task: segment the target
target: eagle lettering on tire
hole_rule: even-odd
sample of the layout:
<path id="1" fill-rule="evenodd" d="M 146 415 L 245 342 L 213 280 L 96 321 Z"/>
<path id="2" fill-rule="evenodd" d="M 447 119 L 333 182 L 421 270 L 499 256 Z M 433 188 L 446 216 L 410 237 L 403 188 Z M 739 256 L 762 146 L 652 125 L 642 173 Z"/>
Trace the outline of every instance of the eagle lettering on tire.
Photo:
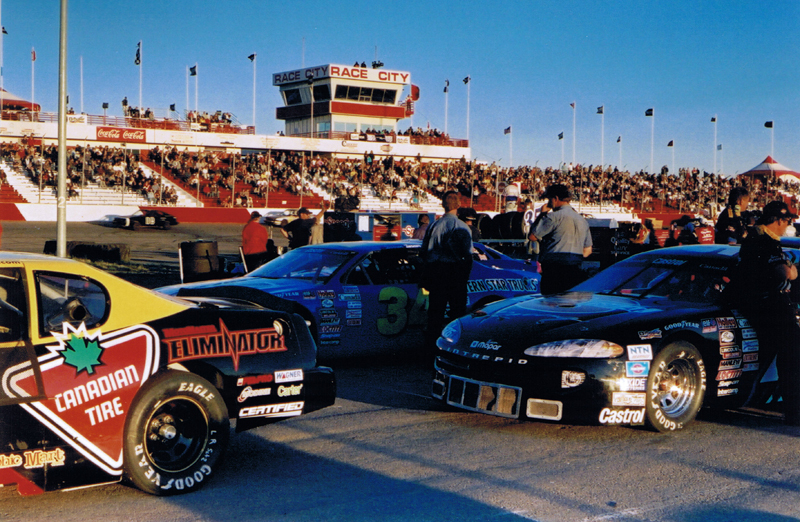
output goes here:
<path id="1" fill-rule="evenodd" d="M 125 475 L 137 488 L 156 495 L 168 495 L 187 492 L 197 489 L 207 481 L 220 462 L 228 442 L 230 426 L 226 405 L 215 387 L 205 379 L 191 373 L 168 371 L 150 378 L 142 389 L 134 402 L 131 414 L 126 422 L 123 451 Z"/>
<path id="2" fill-rule="evenodd" d="M 707 385 L 707 378 L 705 366 L 699 351 L 690 343 L 678 340 L 664 347 L 653 360 L 647 383 L 647 393 L 646 414 L 647 422 L 652 428 L 662 432 L 680 430 L 688 423 L 693 420 L 701 408 Z"/>

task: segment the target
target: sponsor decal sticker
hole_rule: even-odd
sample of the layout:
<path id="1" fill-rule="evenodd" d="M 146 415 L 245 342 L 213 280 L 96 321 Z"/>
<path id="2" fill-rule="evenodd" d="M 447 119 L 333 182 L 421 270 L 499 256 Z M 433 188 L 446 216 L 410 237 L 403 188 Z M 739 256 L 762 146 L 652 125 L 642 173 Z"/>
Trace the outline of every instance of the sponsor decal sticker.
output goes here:
<path id="1" fill-rule="evenodd" d="M 641 340 L 645 340 L 657 338 L 662 338 L 662 332 L 660 328 L 648 331 L 639 331 L 638 334 Z"/>
<path id="2" fill-rule="evenodd" d="M 715 319 L 704 319 L 701 321 L 702 329 L 702 333 L 711 333 L 717 331 L 717 324 Z"/>
<path id="3" fill-rule="evenodd" d="M 273 375 L 267 374 L 263 375 L 240 377 L 237 380 L 237 386 L 248 386 L 261 384 L 265 383 L 269 383 L 273 382 Z"/>
<path id="4" fill-rule="evenodd" d="M 735 339 L 735 333 L 731 330 L 720 330 L 719 333 L 719 340 L 721 344 L 726 344 L 733 343 Z"/>
<path id="5" fill-rule="evenodd" d="M 717 324 L 719 329 L 735 329 L 737 326 L 736 320 L 732 317 L 717 317 Z"/>
<path id="6" fill-rule="evenodd" d="M 323 333 L 325 334 L 320 334 L 320 339 L 326 339 L 341 338 L 341 333 Z"/>
<path id="7" fill-rule="evenodd" d="M 736 369 L 740 368 L 742 363 L 742 358 L 737 358 L 734 359 L 721 360 L 719 366 L 718 370 Z"/>
<path id="8" fill-rule="evenodd" d="M 340 324 L 340 319 L 338 318 L 324 318 L 320 320 L 320 325 L 336 325 Z"/>
<path id="9" fill-rule="evenodd" d="M 744 364 L 741 371 L 755 371 L 759 369 L 759 364 L 758 362 L 755 362 L 751 363 Z"/>
<path id="10" fill-rule="evenodd" d="M 738 351 L 739 351 L 739 349 L 738 345 L 723 345 L 721 346 L 720 347 L 720 353 L 723 354 L 734 353 Z"/>
<path id="11" fill-rule="evenodd" d="M 270 417 L 288 417 L 301 415 L 305 403 L 301 401 L 300 402 L 277 404 L 249 407 L 241 408 L 239 414 L 239 418 Z"/>
<path id="12" fill-rule="evenodd" d="M 361 289 L 357 286 L 353 286 L 343 285 L 341 290 L 345 293 L 359 293 Z"/>
<path id="13" fill-rule="evenodd" d="M 650 365 L 650 361 L 626 361 L 626 377 L 646 377 L 649 373 Z"/>
<path id="14" fill-rule="evenodd" d="M 337 326 L 321 326 L 319 330 L 321 334 L 322 333 L 337 333 L 341 332 L 342 327 L 339 325 L 335 325 Z"/>
<path id="15" fill-rule="evenodd" d="M 751 352 L 755 352 L 759 350 L 759 343 L 757 339 L 750 340 L 744 340 L 742 343 L 742 351 L 746 353 Z"/>
<path id="16" fill-rule="evenodd" d="M 317 296 L 321 299 L 334 299 L 336 294 L 334 290 L 317 290 Z"/>
<path id="17" fill-rule="evenodd" d="M 738 384 L 740 380 L 733 380 L 731 381 L 721 381 L 717 384 L 719 388 L 724 388 L 734 386 Z"/>
<path id="18" fill-rule="evenodd" d="M 625 406 L 644 407 L 646 404 L 646 393 L 617 392 L 613 392 L 612 397 L 612 406 Z"/>
<path id="19" fill-rule="evenodd" d="M 652 348 L 650 344 L 641 344 L 637 345 L 627 345 L 628 359 L 631 361 L 647 361 L 652 360 L 653 356 L 652 352 Z"/>
<path id="20" fill-rule="evenodd" d="M 621 410 L 614 410 L 610 408 L 605 408 L 601 410 L 599 417 L 599 422 L 602 424 L 643 424 L 645 411 L 644 409 L 632 409 L 628 408 Z"/>
<path id="21" fill-rule="evenodd" d="M 684 320 L 674 323 L 673 323 L 664 327 L 664 330 L 667 331 L 679 328 L 692 328 L 697 329 L 701 326 L 698 323 Z"/>
<path id="22" fill-rule="evenodd" d="M 728 352 L 724 352 L 721 354 L 723 359 L 733 359 L 742 357 L 742 352 L 738 350 L 734 351 Z"/>
<path id="23" fill-rule="evenodd" d="M 347 326 L 361 326 L 362 324 L 361 319 L 348 319 L 347 322 Z"/>
<path id="24" fill-rule="evenodd" d="M 501 347 L 501 345 L 494 341 L 490 339 L 486 341 L 474 341 L 470 344 L 470 348 L 474 348 L 490 350 L 499 350 Z"/>
<path id="25" fill-rule="evenodd" d="M 249 398 L 254 397 L 259 397 L 271 395 L 272 388 L 264 388 L 254 389 L 248 386 L 241 391 L 239 396 L 237 400 L 241 403 Z"/>
<path id="26" fill-rule="evenodd" d="M 181 328 L 167 328 L 163 330 L 164 337 L 162 341 L 167 350 L 169 363 L 190 360 L 213 358 L 232 358 L 234 370 L 238 370 L 240 357 L 252 355 L 288 351 L 284 336 L 278 333 L 275 328 L 268 328 L 232 331 L 228 329 L 223 320 L 219 319 L 219 328 L 213 325 L 196 326 Z"/>
<path id="27" fill-rule="evenodd" d="M 340 340 L 338 339 L 334 340 L 321 340 L 320 343 L 322 345 L 338 345 L 340 344 Z"/>
<path id="28" fill-rule="evenodd" d="M 338 317 L 338 313 L 336 310 L 330 309 L 320 309 L 319 312 L 320 317 L 324 319 L 329 318 L 334 318 Z"/>
<path id="29" fill-rule="evenodd" d="M 304 291 L 303 294 L 303 299 L 316 299 L 317 297 L 315 292 L 313 291 Z"/>
<path id="30" fill-rule="evenodd" d="M 743 358 L 743 362 L 745 362 L 745 363 L 758 361 L 758 353 L 747 353 L 749 354 L 744 354 Z"/>
<path id="31" fill-rule="evenodd" d="M 360 301 L 361 299 L 361 295 L 352 293 L 348 294 L 339 294 L 339 300 L 342 301 Z"/>
<path id="32" fill-rule="evenodd" d="M 282 385 L 277 388 L 277 395 L 280 397 L 296 396 L 301 394 L 303 388 L 303 384 L 289 385 Z"/>
<path id="33" fill-rule="evenodd" d="M 741 377 L 743 371 L 739 369 L 737 370 L 724 370 L 718 371 L 718 373 L 715 380 L 720 381 L 737 379 Z"/>
<path id="34" fill-rule="evenodd" d="M 297 369 L 293 370 L 275 371 L 275 383 L 281 383 L 302 381 L 304 377 L 302 369 Z"/>
<path id="35" fill-rule="evenodd" d="M 351 319 L 357 318 L 361 318 L 362 316 L 362 311 L 363 310 L 360 309 L 356 310 L 347 310 L 346 313 L 346 318 Z"/>
<path id="36" fill-rule="evenodd" d="M 747 328 L 742 330 L 742 335 L 743 339 L 755 339 L 757 336 L 755 330 L 751 328 Z"/>
<path id="37" fill-rule="evenodd" d="M 646 391 L 647 377 L 640 377 L 638 378 L 619 378 L 618 381 L 619 389 L 622 391 Z"/>
<path id="38" fill-rule="evenodd" d="M 746 318 L 738 318 L 737 321 L 740 328 L 750 328 L 751 326 L 749 320 Z"/>
<path id="39" fill-rule="evenodd" d="M 324 308 L 333 308 L 334 305 L 333 300 L 329 299 L 325 299 L 321 301 L 321 306 Z"/>
<path id="40" fill-rule="evenodd" d="M 717 391 L 717 395 L 718 397 L 734 395 L 738 393 L 738 389 L 734 388 L 728 388 L 726 389 L 718 389 Z"/>
<path id="41" fill-rule="evenodd" d="M 348 301 L 347 304 L 347 308 L 350 309 L 358 309 L 362 308 L 362 303 L 359 301 Z"/>
<path id="42" fill-rule="evenodd" d="M 104 334 L 100 329 L 89 335 L 84 323 L 76 328 L 64 322 L 61 333 L 52 332 L 58 343 L 46 347 L 46 353 L 37 357 L 43 380 L 47 385 L 47 398 L 42 396 L 29 360 L 6 369 L 1 380 L 5 396 L 16 398 L 29 398 L 31 402 L 19 405 L 54 432 L 87 459 L 109 474 L 118 476 L 122 474 L 122 446 L 124 425 L 128 407 L 143 384 L 159 367 L 160 349 L 156 332 L 148 326 L 139 325 Z M 63 450 L 37 450 L 24 453 L 23 467 L 41 467 L 45 464 L 60 465 L 64 463 Z"/>

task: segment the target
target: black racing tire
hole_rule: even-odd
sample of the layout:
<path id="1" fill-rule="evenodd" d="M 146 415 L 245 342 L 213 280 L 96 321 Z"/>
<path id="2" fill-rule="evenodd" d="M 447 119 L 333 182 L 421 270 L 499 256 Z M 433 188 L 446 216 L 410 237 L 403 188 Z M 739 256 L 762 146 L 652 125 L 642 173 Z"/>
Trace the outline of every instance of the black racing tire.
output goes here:
<path id="1" fill-rule="evenodd" d="M 167 371 L 148 380 L 137 395 L 125 424 L 123 451 L 125 477 L 136 487 L 150 494 L 164 496 L 192 492 L 205 484 L 221 461 L 230 437 L 230 423 L 226 406 L 217 389 L 205 379 L 187 372 Z"/>
<path id="2" fill-rule="evenodd" d="M 659 432 L 668 432 L 682 429 L 695 418 L 702 406 L 707 384 L 707 376 L 705 366 L 699 351 L 690 343 L 683 341 L 677 341 L 666 346 L 653 359 L 647 382 L 646 417 L 648 425 Z"/>
<path id="3" fill-rule="evenodd" d="M 168 221 L 164 221 L 162 225 L 162 229 L 165 230 L 169 230 L 171 229 L 171 225 Z"/>
<path id="4" fill-rule="evenodd" d="M 135 231 L 139 231 L 141 228 L 141 224 L 137 221 L 132 221 L 131 224 L 131 230 Z"/>

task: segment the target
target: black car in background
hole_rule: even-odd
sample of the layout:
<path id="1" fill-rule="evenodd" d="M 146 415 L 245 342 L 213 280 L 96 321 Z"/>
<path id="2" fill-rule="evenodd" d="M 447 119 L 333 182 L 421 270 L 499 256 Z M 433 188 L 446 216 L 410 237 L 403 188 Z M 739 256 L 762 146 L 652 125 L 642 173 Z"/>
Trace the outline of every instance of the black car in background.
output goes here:
<path id="1" fill-rule="evenodd" d="M 113 226 L 134 230 L 138 230 L 144 227 L 159 228 L 168 231 L 171 227 L 179 224 L 178 220 L 173 216 L 165 212 L 158 210 L 138 210 L 130 216 L 118 216 L 113 218 Z"/>

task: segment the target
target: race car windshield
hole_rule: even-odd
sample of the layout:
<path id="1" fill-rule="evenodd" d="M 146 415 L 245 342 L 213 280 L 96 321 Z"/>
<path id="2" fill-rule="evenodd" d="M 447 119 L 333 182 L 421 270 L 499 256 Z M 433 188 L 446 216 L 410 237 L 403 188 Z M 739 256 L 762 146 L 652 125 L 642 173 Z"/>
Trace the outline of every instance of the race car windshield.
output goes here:
<path id="1" fill-rule="evenodd" d="M 724 266 L 706 265 L 700 267 L 690 261 L 670 258 L 643 258 L 618 263 L 601 272 L 594 277 L 574 287 L 572 291 L 635 297 L 659 297 L 674 301 L 703 302 L 713 302 L 719 295 L 723 287 Z"/>
<path id="2" fill-rule="evenodd" d="M 342 250 L 319 249 L 304 247 L 289 252 L 269 262 L 247 275 L 247 277 L 255 277 L 277 279 L 287 278 L 308 280 L 315 282 L 325 282 L 344 264 L 354 256 L 354 252 Z"/>

